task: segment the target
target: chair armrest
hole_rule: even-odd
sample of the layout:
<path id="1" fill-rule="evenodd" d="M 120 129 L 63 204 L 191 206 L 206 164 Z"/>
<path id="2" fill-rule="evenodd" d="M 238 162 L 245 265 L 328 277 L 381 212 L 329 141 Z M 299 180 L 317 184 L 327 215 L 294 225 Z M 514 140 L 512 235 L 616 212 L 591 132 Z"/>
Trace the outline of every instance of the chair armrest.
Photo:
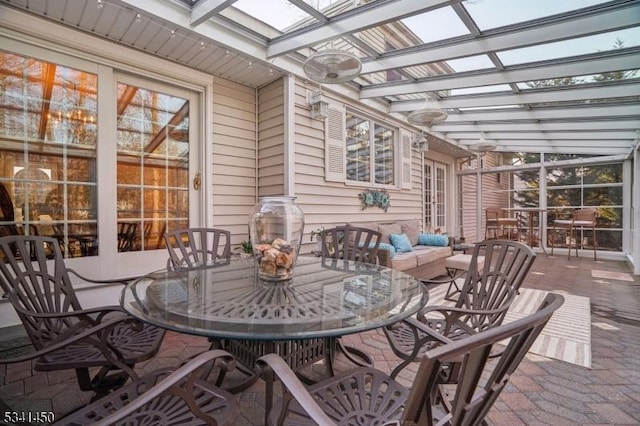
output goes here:
<path id="1" fill-rule="evenodd" d="M 74 270 L 67 268 L 67 272 L 72 274 L 84 281 L 91 283 L 102 284 L 120 284 L 125 285 L 129 283 L 134 280 L 139 278 L 139 276 L 120 278 L 114 279 L 100 280 L 92 279 L 80 274 Z"/>
<path id="2" fill-rule="evenodd" d="M 184 380 L 186 376 L 189 376 L 183 390 L 172 392 L 180 394 L 192 388 L 195 381 L 201 378 L 197 370 L 204 365 L 219 358 L 222 362 L 220 366 L 228 371 L 232 371 L 235 367 L 235 362 L 232 356 L 228 352 L 221 350 L 209 350 L 193 358 L 182 366 L 125 406 L 94 424 L 96 426 L 109 426 L 114 424 L 130 415 L 150 402 L 175 385 Z M 203 420 L 209 421 L 214 420 L 202 412 L 201 414 Z"/>
<path id="3" fill-rule="evenodd" d="M 456 327 L 463 330 L 469 334 L 474 334 L 486 328 L 499 324 L 506 313 L 511 304 L 513 297 L 512 297 L 496 309 L 482 310 L 443 306 L 436 306 L 428 307 L 418 312 L 417 316 L 417 320 L 432 328 L 437 332 L 448 336 L 452 330 Z M 444 323 L 440 320 L 426 317 L 431 313 L 438 313 L 443 317 Z M 491 321 L 485 321 L 488 317 Z"/>
<path id="4" fill-rule="evenodd" d="M 74 334 L 63 339 L 56 340 L 51 344 L 44 348 L 26 355 L 17 357 L 0 359 L 0 364 L 7 364 L 23 362 L 33 360 L 64 348 L 69 345 L 77 343 L 89 344 L 99 349 L 100 351 L 112 364 L 126 373 L 134 379 L 138 377 L 136 373 L 129 367 L 122 362 L 122 356 L 119 351 L 109 344 L 106 340 L 112 330 L 121 323 L 127 323 L 137 321 L 133 318 L 124 316 L 106 321 L 92 327 L 79 330 Z"/>
<path id="5" fill-rule="evenodd" d="M 301 406 L 310 417 L 319 425 L 335 425 L 335 422 L 326 414 L 309 393 L 305 386 L 281 357 L 276 354 L 267 354 L 257 360 L 257 364 L 261 375 L 265 377 L 274 373 L 283 385 Z"/>
<path id="6" fill-rule="evenodd" d="M 99 307 L 87 309 L 62 312 L 58 312 L 40 313 L 26 310 L 20 306 L 14 304 L 13 306 L 17 313 L 29 316 L 34 318 L 53 319 L 60 318 L 58 319 L 77 317 L 84 320 L 90 318 L 94 323 L 99 321 L 107 314 L 115 312 L 128 316 L 128 315 L 121 307 L 116 305 Z M 89 316 L 92 314 L 99 314 L 94 317 Z"/>
<path id="7" fill-rule="evenodd" d="M 427 341 L 437 341 L 442 344 L 452 343 L 452 340 L 430 328 L 420 321 L 414 318 L 410 317 L 402 321 L 414 330 L 418 330 L 426 335 L 428 337 L 421 339 L 417 338 L 417 347 L 423 346 Z"/>

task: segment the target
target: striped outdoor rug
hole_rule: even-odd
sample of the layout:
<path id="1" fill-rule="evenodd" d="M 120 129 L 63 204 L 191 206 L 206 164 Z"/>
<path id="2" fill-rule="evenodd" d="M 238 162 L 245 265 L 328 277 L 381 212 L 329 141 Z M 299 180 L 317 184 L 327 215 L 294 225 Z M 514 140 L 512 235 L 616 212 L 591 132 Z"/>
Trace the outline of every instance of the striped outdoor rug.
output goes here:
<path id="1" fill-rule="evenodd" d="M 553 315 L 532 347 L 529 352 L 549 358 L 560 360 L 587 368 L 591 368 L 591 331 L 590 298 L 572 295 L 559 291 L 565 299 L 564 303 Z M 513 321 L 535 311 L 546 295 L 547 291 L 525 288 L 521 288 L 519 294 L 508 311 L 505 322 Z M 440 304 L 451 304 L 451 302 L 442 302 L 447 286 L 441 285 L 429 291 L 429 305 Z"/>

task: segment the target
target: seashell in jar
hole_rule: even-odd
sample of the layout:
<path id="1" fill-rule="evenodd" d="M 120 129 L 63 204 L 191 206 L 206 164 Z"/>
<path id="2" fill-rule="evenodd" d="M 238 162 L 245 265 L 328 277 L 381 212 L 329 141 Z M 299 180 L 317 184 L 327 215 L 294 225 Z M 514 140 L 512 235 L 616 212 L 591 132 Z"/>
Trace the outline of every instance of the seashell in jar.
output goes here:
<path id="1" fill-rule="evenodd" d="M 260 273 L 268 275 L 274 275 L 276 272 L 277 268 L 275 262 L 271 261 L 269 261 L 265 258 L 263 258 L 259 266 Z"/>
<path id="2" fill-rule="evenodd" d="M 269 250 L 269 249 L 273 247 L 269 244 L 258 244 L 254 246 L 255 248 L 256 249 L 262 252 Z"/>
<path id="3" fill-rule="evenodd" d="M 290 254 L 286 253 L 280 253 L 276 258 L 275 262 L 277 266 L 281 267 L 290 268 L 292 264 L 292 257 Z"/>
<path id="4" fill-rule="evenodd" d="M 272 246 L 277 249 L 281 250 L 282 247 L 285 246 L 289 245 L 288 241 L 285 240 L 280 238 L 277 238 L 272 242 Z"/>
<path id="5" fill-rule="evenodd" d="M 264 252 L 264 256 L 270 260 L 275 262 L 276 259 L 280 252 L 278 249 L 274 248 L 271 248 Z"/>

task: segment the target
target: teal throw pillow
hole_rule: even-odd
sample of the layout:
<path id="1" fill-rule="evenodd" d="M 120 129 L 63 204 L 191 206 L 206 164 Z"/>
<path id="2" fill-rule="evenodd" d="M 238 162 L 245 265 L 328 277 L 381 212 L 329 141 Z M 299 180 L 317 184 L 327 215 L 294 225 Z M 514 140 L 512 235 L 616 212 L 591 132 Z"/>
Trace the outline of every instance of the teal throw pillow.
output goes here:
<path id="1" fill-rule="evenodd" d="M 393 245 L 386 243 L 380 243 L 379 246 L 379 250 L 387 250 L 391 259 L 395 256 L 396 251 Z M 375 247 L 375 243 L 370 243 L 368 248 L 371 248 Z M 359 246 L 359 247 L 363 247 L 364 243 L 360 241 Z"/>
<path id="2" fill-rule="evenodd" d="M 406 234 L 390 234 L 389 238 L 397 253 L 410 252 L 412 251 L 412 246 L 410 240 Z"/>
<path id="3" fill-rule="evenodd" d="M 445 247 L 448 245 L 449 241 L 447 236 L 442 234 L 423 234 L 421 233 L 418 238 L 418 245 L 433 246 Z"/>

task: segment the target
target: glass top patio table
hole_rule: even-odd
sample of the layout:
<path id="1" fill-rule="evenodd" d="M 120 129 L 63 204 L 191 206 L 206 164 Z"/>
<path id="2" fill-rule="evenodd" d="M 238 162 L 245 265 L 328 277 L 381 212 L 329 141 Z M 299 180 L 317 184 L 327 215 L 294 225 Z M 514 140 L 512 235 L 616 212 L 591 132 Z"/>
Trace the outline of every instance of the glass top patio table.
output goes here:
<path id="1" fill-rule="evenodd" d="M 163 270 L 151 273 L 127 285 L 122 291 L 120 303 L 127 312 L 142 320 L 171 330 L 213 338 L 226 338 L 260 340 L 284 340 L 342 336 L 389 325 L 412 315 L 427 303 L 428 294 L 419 281 L 410 275 L 386 267 L 349 261 L 300 256 L 297 261 L 293 279 L 283 282 L 265 282 L 258 278 L 254 260 L 237 258 L 223 264 L 209 265 L 196 269 L 172 271 Z"/>

